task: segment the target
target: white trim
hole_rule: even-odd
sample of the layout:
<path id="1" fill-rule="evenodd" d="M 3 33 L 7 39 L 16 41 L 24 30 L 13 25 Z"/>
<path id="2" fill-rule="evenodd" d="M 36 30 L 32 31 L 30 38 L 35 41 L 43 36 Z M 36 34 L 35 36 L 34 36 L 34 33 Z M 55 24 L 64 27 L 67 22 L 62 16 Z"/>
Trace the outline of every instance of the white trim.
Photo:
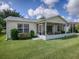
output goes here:
<path id="1" fill-rule="evenodd" d="M 43 35 L 38 35 L 38 38 L 41 39 L 45 40 L 54 39 L 61 38 L 67 36 L 78 35 L 75 33 L 65 33 L 67 34 L 63 34 L 51 35 L 45 35 L 47 36 Z"/>
<path id="2" fill-rule="evenodd" d="M 45 22 L 45 37 L 47 34 L 47 22 Z"/>

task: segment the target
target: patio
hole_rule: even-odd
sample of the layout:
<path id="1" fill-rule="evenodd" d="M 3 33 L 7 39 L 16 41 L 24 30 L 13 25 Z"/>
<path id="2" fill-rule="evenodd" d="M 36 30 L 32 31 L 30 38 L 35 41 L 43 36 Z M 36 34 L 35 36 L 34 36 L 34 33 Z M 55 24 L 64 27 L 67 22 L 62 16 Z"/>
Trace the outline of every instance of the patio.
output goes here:
<path id="1" fill-rule="evenodd" d="M 38 23 L 37 26 L 37 30 L 38 36 L 40 39 L 44 39 L 44 40 L 48 39 L 52 39 L 61 38 L 66 36 L 70 36 L 76 34 L 72 32 L 73 33 L 67 33 L 67 29 L 65 29 L 69 26 L 67 24 L 63 23 L 58 23 L 48 22 L 44 22 L 42 23 Z"/>

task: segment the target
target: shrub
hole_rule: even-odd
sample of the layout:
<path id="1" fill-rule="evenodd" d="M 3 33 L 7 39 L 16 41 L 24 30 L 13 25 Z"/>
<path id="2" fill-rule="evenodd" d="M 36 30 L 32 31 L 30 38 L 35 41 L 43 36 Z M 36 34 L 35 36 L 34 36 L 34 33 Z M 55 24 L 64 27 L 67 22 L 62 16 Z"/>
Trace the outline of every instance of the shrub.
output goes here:
<path id="1" fill-rule="evenodd" d="M 31 38 L 35 36 L 35 32 L 32 30 L 31 29 L 30 34 Z"/>
<path id="2" fill-rule="evenodd" d="M 30 37 L 29 33 L 19 33 L 18 35 L 19 39 L 26 39 L 30 38 Z"/>
<path id="3" fill-rule="evenodd" d="M 79 24 L 76 24 L 75 27 L 77 32 L 79 32 Z"/>
<path id="4" fill-rule="evenodd" d="M 1 24 L 0 27 L 0 33 L 1 35 L 2 28 Z"/>
<path id="5" fill-rule="evenodd" d="M 17 40 L 18 38 L 18 30 L 16 29 L 12 29 L 11 32 L 11 37 L 13 40 Z"/>
<path id="6" fill-rule="evenodd" d="M 65 33 L 64 29 L 63 31 L 62 29 L 61 33 Z"/>

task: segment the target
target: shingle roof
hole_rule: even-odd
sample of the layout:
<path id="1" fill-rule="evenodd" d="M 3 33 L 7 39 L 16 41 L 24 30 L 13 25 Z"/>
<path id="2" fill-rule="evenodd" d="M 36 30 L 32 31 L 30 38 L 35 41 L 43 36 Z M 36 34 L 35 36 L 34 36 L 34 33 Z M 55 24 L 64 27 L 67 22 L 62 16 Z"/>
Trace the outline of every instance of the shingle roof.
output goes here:
<path id="1" fill-rule="evenodd" d="M 55 16 L 50 18 L 44 19 L 40 19 L 36 20 L 24 18 L 18 17 L 14 17 L 10 16 L 4 19 L 7 21 L 20 21 L 33 22 L 38 22 L 43 21 L 50 20 L 56 17 L 58 17 L 62 19 L 63 21 L 67 23 L 67 21 L 63 18 L 60 16 Z"/>
<path id="2" fill-rule="evenodd" d="M 4 19 L 7 21 L 23 21 L 32 22 L 36 22 L 36 20 L 27 19 L 27 18 L 15 17 L 10 16 Z"/>

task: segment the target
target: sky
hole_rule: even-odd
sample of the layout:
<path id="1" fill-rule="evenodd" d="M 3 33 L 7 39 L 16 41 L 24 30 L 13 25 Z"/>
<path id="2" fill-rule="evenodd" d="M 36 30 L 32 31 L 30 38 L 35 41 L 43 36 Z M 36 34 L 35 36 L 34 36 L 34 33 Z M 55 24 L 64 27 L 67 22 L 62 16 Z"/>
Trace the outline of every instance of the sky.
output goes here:
<path id="1" fill-rule="evenodd" d="M 0 11 L 3 11 L 3 9 L 7 10 L 7 9 L 11 10 L 15 10 L 20 13 L 20 14 L 26 18 L 29 18 L 34 19 L 34 18 L 38 19 L 42 17 L 43 16 L 46 18 L 52 17 L 58 15 L 62 16 L 64 18 L 68 21 L 73 21 L 78 22 L 79 20 L 79 0 L 0 0 Z"/>

